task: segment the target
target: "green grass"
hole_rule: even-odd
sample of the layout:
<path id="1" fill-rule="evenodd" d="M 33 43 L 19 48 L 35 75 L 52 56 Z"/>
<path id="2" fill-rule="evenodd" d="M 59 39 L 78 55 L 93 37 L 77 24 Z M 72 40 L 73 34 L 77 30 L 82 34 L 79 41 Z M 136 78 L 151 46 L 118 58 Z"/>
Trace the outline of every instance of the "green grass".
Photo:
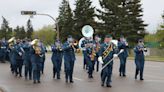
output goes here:
<path id="1" fill-rule="evenodd" d="M 164 62 L 164 57 L 160 56 L 146 56 L 145 59 L 147 61 L 151 61 Z M 129 58 L 127 59 L 134 60 L 134 57 L 130 56 L 131 57 L 127 57 Z"/>
<path id="2" fill-rule="evenodd" d="M 164 57 L 160 56 L 146 56 L 145 59 L 147 61 L 153 61 L 160 62 L 164 62 Z M 134 60 L 134 58 L 131 54 L 128 58 L 130 60 Z M 82 56 L 82 53 L 76 53 L 77 56 Z M 46 54 L 51 54 L 53 52 L 49 52 Z"/>

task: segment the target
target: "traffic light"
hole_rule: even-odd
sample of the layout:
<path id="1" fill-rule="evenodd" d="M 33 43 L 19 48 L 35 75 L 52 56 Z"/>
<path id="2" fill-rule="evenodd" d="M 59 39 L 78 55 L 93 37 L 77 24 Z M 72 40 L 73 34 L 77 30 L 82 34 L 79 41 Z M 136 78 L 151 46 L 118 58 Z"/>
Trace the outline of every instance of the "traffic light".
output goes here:
<path id="1" fill-rule="evenodd" d="M 21 14 L 24 15 L 36 15 L 36 11 L 21 11 Z"/>

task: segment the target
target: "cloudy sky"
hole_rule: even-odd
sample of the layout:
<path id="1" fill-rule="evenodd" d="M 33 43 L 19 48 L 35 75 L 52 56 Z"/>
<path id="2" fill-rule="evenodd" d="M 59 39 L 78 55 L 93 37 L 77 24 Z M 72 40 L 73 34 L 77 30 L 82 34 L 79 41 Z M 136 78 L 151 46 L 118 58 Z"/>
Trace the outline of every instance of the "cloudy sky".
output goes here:
<path id="1" fill-rule="evenodd" d="M 22 16 L 20 13 L 21 10 L 34 10 L 38 12 L 39 13 L 47 13 L 51 15 L 55 18 L 58 16 L 58 8 L 60 5 L 62 0 L 0 0 L 0 16 L 3 16 L 9 21 L 10 25 L 10 26 L 15 27 L 18 25 L 21 26 L 25 26 L 27 21 L 29 18 L 29 16 Z M 144 9 L 144 16 L 143 18 L 145 22 L 146 23 L 150 25 L 147 27 L 147 31 L 152 32 L 154 32 L 160 23 L 162 22 L 161 15 L 164 10 L 164 0 L 142 0 L 142 4 L 143 4 L 142 8 Z M 32 19 L 32 23 L 35 29 L 38 29 L 44 26 L 45 25 L 54 24 L 54 23 L 50 18 L 43 16 L 36 16 Z M 95 6 L 98 8 L 100 8 L 98 0 L 92 0 L 93 2 L 93 6 Z M 76 7 L 74 6 L 75 0 L 69 0 L 71 5 L 71 8 L 73 9 Z M 0 23 L 2 23 L 2 18 L 0 18 Z"/>

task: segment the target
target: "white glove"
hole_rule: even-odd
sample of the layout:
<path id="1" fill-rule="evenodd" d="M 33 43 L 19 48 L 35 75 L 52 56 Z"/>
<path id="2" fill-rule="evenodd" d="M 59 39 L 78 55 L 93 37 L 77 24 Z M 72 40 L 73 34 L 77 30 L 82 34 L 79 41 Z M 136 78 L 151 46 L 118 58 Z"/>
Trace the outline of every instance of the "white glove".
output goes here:
<path id="1" fill-rule="evenodd" d="M 22 54 L 23 53 L 19 52 L 19 55 L 22 56 Z"/>
<path id="2" fill-rule="evenodd" d="M 144 48 L 145 52 L 147 49 L 148 48 Z"/>
<path id="3" fill-rule="evenodd" d="M 98 61 L 102 64 L 104 63 L 102 59 L 102 57 L 98 57 Z"/>
<path id="4" fill-rule="evenodd" d="M 114 58 L 118 57 L 118 54 L 114 54 L 113 56 Z"/>
<path id="5" fill-rule="evenodd" d="M 125 50 L 123 49 L 121 49 L 120 52 L 121 53 Z"/>

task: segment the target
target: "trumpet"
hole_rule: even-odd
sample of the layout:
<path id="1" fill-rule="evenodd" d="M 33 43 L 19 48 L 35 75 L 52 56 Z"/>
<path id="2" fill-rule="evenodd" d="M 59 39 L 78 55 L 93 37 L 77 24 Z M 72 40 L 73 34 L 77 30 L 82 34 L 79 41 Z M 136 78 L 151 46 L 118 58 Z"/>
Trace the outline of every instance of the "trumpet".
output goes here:
<path id="1" fill-rule="evenodd" d="M 69 45 L 71 47 L 75 50 L 76 50 L 75 46 L 73 42 L 70 42 Z"/>
<path id="2" fill-rule="evenodd" d="M 143 46 L 139 46 L 138 48 L 140 51 L 147 52 L 147 50 L 146 46 L 142 45 Z"/>
<path id="3" fill-rule="evenodd" d="M 34 39 L 31 43 L 31 46 L 32 44 L 34 51 L 35 49 L 35 54 L 40 56 L 41 57 L 42 57 L 41 48 L 39 45 L 39 40 L 38 39 Z"/>

